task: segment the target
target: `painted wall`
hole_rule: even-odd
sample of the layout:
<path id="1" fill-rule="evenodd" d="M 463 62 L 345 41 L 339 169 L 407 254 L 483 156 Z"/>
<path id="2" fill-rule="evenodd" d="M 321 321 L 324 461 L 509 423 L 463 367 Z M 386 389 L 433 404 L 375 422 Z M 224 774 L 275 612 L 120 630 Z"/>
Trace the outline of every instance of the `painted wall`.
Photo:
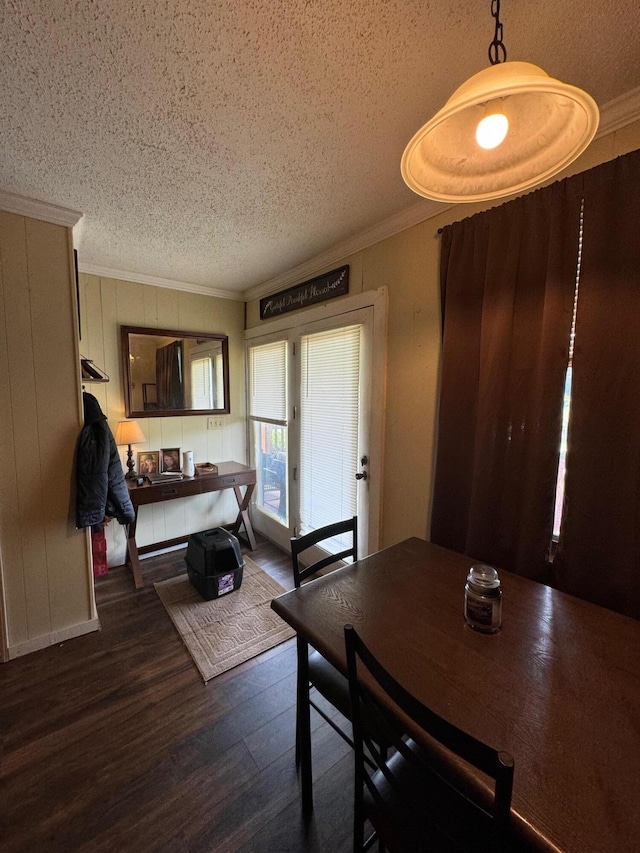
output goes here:
<path id="1" fill-rule="evenodd" d="M 97 628 L 92 581 L 88 533 L 74 529 L 73 462 L 75 443 L 82 423 L 79 387 L 76 298 L 73 283 L 71 229 L 11 213 L 0 212 L 0 446 L 2 450 L 2 485 L 0 489 L 0 600 L 4 598 L 3 617 L 8 657 L 15 657 Z"/>
<path id="2" fill-rule="evenodd" d="M 178 447 L 182 450 L 193 450 L 195 462 L 246 461 L 246 417 L 243 337 L 244 323 L 244 302 L 128 282 L 80 273 L 81 354 L 92 360 L 109 375 L 110 381 L 104 384 L 88 383 L 85 389 L 97 398 L 114 434 L 119 420 L 125 419 L 122 368 L 120 348 L 120 326 L 125 325 L 224 334 L 229 335 L 230 391 L 231 413 L 221 416 L 222 429 L 208 430 L 206 416 L 192 416 L 137 419 L 146 439 L 145 443 L 133 446 L 135 460 L 139 451 Z M 234 521 L 238 509 L 233 493 L 228 490 L 140 508 L 136 539 L 139 547 Z M 108 566 L 122 565 L 126 555 L 124 530 L 113 520 L 106 528 Z M 119 448 L 125 471 L 127 447 Z"/>
<path id="3" fill-rule="evenodd" d="M 476 204 L 454 206 L 441 214 L 352 255 L 336 260 L 330 268 L 350 264 L 350 294 L 386 286 L 389 294 L 387 385 L 381 546 L 385 547 L 410 536 L 429 537 L 435 455 L 439 378 L 440 346 L 439 260 L 440 243 L 437 229 L 491 206 Z M 574 165 L 555 180 L 584 170 L 638 148 L 640 144 L 640 121 L 596 141 Z M 247 305 L 247 327 L 268 326 L 259 320 L 259 298 Z"/>

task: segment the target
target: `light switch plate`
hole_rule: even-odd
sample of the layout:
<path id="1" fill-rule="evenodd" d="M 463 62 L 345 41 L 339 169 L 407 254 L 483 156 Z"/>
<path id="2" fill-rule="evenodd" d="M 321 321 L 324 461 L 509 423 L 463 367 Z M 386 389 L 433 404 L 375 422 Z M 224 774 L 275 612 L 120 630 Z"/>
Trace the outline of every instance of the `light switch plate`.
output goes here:
<path id="1" fill-rule="evenodd" d="M 223 427 L 223 419 L 219 417 L 208 417 L 207 424 L 207 430 L 220 429 Z"/>

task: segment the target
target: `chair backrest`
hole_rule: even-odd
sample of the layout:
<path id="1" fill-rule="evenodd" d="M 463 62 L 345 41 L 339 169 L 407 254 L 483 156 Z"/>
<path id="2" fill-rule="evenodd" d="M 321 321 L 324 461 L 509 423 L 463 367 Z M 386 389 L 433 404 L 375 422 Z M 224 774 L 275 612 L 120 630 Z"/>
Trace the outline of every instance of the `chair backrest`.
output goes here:
<path id="1" fill-rule="evenodd" d="M 294 581 L 295 587 L 299 588 L 303 581 L 313 576 L 323 569 L 348 557 L 357 560 L 357 515 L 349 519 L 331 524 L 312 531 L 302 536 L 290 539 L 291 547 Z M 351 534 L 351 544 L 348 548 L 327 556 L 308 565 L 302 567 L 299 557 L 301 553 L 312 547 L 342 534 Z"/>
<path id="2" fill-rule="evenodd" d="M 453 826 L 453 841 L 460 845 L 460 849 L 500 851 L 509 849 L 510 815 L 514 768 L 514 760 L 508 753 L 495 750 L 441 717 L 414 697 L 381 665 L 350 624 L 344 628 L 353 725 L 356 763 L 356 798 L 361 797 L 366 785 L 373 802 L 380 802 L 380 792 L 375 790 L 374 771 L 379 769 L 390 787 L 399 779 L 389 770 L 394 758 L 387 762 L 387 755 L 375 747 L 362 723 L 363 716 L 373 710 L 386 716 L 390 728 L 399 732 L 394 745 L 411 779 L 424 780 L 426 787 L 410 786 L 417 799 L 407 810 L 422 827 L 434 826 L 440 835 L 450 840 L 451 810 L 454 814 L 459 803 L 463 819 Z M 398 709 L 429 736 L 424 739 L 425 749 L 402 734 L 403 724 L 397 712 L 391 713 L 390 708 Z M 474 767 L 494 782 L 492 792 L 473 782 L 467 771 Z M 376 689 L 376 698 L 362 683 L 364 677 Z M 365 758 L 364 746 L 375 762 L 373 770 Z M 425 790 L 431 794 L 431 815 L 428 799 L 423 795 Z M 406 827 L 399 827 L 400 837 Z"/>

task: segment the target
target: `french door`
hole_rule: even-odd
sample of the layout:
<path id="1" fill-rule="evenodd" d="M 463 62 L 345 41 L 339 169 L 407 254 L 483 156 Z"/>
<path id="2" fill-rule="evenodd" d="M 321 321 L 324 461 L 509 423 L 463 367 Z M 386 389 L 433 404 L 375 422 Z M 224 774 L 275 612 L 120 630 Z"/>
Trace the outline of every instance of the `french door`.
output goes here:
<path id="1" fill-rule="evenodd" d="M 288 551 L 290 538 L 357 514 L 361 556 L 378 547 L 381 466 L 379 440 L 382 405 L 380 398 L 374 410 L 372 396 L 378 399 L 384 382 L 372 383 L 375 355 L 384 351 L 384 331 L 372 304 L 289 328 L 281 321 L 274 333 L 255 335 L 247 344 L 249 404 L 249 442 L 251 463 L 258 470 L 252 510 L 252 522 L 256 529 Z M 373 347 L 376 332 L 383 337 L 379 348 Z M 334 550 L 344 547 L 336 541 Z"/>

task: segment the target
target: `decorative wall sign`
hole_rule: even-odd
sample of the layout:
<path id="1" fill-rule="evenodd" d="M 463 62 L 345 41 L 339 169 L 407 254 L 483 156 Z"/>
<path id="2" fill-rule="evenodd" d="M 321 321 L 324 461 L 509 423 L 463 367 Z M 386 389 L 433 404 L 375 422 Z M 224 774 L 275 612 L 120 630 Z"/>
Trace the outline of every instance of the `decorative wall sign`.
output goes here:
<path id="1" fill-rule="evenodd" d="M 265 319 L 328 300 L 349 293 L 349 266 L 346 265 L 328 273 L 264 298 L 260 300 L 260 319 Z"/>

